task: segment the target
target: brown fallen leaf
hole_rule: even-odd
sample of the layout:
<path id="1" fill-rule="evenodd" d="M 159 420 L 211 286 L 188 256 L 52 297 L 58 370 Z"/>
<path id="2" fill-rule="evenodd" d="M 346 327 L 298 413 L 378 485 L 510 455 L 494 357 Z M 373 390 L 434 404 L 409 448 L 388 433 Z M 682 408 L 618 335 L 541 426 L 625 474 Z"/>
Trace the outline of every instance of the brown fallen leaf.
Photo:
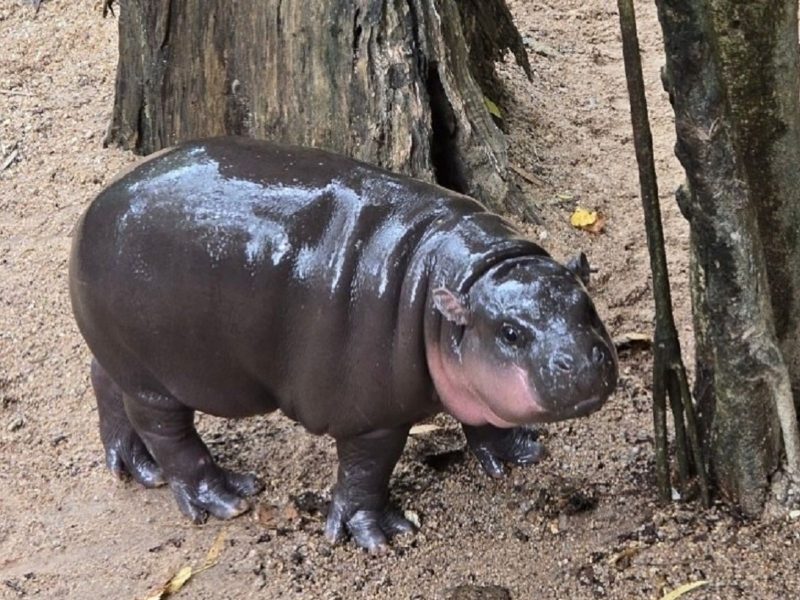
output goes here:
<path id="1" fill-rule="evenodd" d="M 279 508 L 275 505 L 271 505 L 259 503 L 253 512 L 255 520 L 263 527 L 269 529 L 273 529 L 277 527 L 279 520 Z"/>
<path id="2" fill-rule="evenodd" d="M 599 234 L 603 232 L 606 221 L 606 216 L 601 212 L 597 212 L 597 218 L 594 223 L 588 226 L 583 228 L 586 231 L 593 234 Z"/>
<path id="3" fill-rule="evenodd" d="M 282 510 L 282 515 L 283 519 L 290 522 L 299 519 L 300 515 L 298 510 L 294 503 L 290 502 L 285 505 Z"/>
<path id="4" fill-rule="evenodd" d="M 641 548 L 633 546 L 624 549 L 609 559 L 609 564 L 621 571 L 629 567 L 631 563 L 631 559 L 640 552 Z"/>
<path id="5" fill-rule="evenodd" d="M 532 173 L 521 167 L 514 165 L 510 165 L 511 170 L 515 172 L 519 176 L 526 181 L 531 184 L 539 184 L 546 183 L 542 178 Z"/>
<path id="6" fill-rule="evenodd" d="M 297 507 L 292 501 L 282 506 L 267 504 L 258 504 L 254 512 L 254 517 L 259 524 L 266 529 L 277 529 L 287 527 L 300 518 L 300 513 Z"/>

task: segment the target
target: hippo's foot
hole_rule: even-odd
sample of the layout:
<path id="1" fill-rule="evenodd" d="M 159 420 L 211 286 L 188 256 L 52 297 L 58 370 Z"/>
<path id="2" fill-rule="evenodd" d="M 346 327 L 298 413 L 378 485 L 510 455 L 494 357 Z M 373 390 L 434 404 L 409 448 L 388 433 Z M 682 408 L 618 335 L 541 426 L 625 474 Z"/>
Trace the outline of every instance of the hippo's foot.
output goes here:
<path id="1" fill-rule="evenodd" d="M 541 460 L 545 453 L 544 447 L 536 441 L 539 436 L 535 430 L 523 427 L 503 429 L 488 425 L 478 427 L 463 425 L 463 429 L 469 446 L 485 472 L 496 479 L 505 475 L 504 463 L 523 465 L 533 464 Z"/>
<path id="2" fill-rule="evenodd" d="M 143 393 L 136 396 L 122 395 L 124 412 L 129 420 L 128 424 L 140 446 L 149 450 L 152 462 L 160 467 L 159 474 L 170 486 L 181 512 L 196 523 L 203 523 L 210 514 L 221 519 L 229 519 L 245 512 L 251 507 L 246 498 L 261 492 L 263 486 L 254 475 L 234 473 L 217 465 L 194 427 L 194 412 L 170 396 L 153 393 Z"/>
<path id="3" fill-rule="evenodd" d="M 359 509 L 341 495 L 335 493 L 329 509 L 325 530 L 325 534 L 329 541 L 336 543 L 345 538 L 345 530 L 351 535 L 356 544 L 374 554 L 380 554 L 388 550 L 388 540 L 395 535 L 413 532 L 415 529 L 413 524 L 398 510 L 388 507 L 381 509 Z"/>
<path id="4" fill-rule="evenodd" d="M 199 469 L 188 478 L 184 475 L 168 481 L 182 513 L 197 524 L 205 522 L 209 514 L 220 519 L 230 519 L 248 511 L 251 505 L 246 498 L 256 495 L 263 489 L 263 485 L 253 474 L 240 474 L 220 467 L 208 458 Z"/>
<path id="5" fill-rule="evenodd" d="M 123 480 L 130 476 L 144 486 L 150 488 L 162 485 L 166 482 L 159 467 L 132 426 L 124 410 L 123 401 L 123 394 L 121 390 L 97 361 L 93 359 L 91 367 L 91 380 L 96 396 L 100 421 L 100 434 L 105 450 L 106 464 L 115 476 Z"/>
<path id="6" fill-rule="evenodd" d="M 408 426 L 396 429 L 375 431 L 370 433 L 345 439 L 337 438 L 337 452 L 339 460 L 338 477 L 328 514 L 325 531 L 326 537 L 333 543 L 340 542 L 348 531 L 356 544 L 372 553 L 378 554 L 387 551 L 388 540 L 395 535 L 414 531 L 414 525 L 399 512 L 388 505 L 388 484 L 391 473 L 404 447 L 408 433 Z"/>
<path id="7" fill-rule="evenodd" d="M 103 436 L 103 442 L 105 447 L 106 463 L 108 467 L 116 477 L 123 480 L 131 477 L 146 488 L 158 487 L 166 483 L 162 471 L 150 454 L 139 437 L 128 423 L 128 430 L 124 431 L 123 427 L 118 428 L 111 436 Z"/>

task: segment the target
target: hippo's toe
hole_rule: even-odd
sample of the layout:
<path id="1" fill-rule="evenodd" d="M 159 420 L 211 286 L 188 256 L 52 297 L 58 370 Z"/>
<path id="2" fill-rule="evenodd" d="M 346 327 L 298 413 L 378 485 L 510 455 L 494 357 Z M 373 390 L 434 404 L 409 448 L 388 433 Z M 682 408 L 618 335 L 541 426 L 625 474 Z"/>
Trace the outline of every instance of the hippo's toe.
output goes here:
<path id="1" fill-rule="evenodd" d="M 189 482 L 178 479 L 169 482 L 181 512 L 195 523 L 204 523 L 209 514 L 220 519 L 230 519 L 248 511 L 251 505 L 246 498 L 258 494 L 263 488 L 263 484 L 252 474 L 239 474 L 212 464 L 196 482 Z"/>
<path id="2" fill-rule="evenodd" d="M 150 488 L 161 486 L 166 482 L 161 469 L 149 453 L 141 439 L 129 426 L 126 431 L 120 431 L 110 440 L 106 440 L 106 464 L 113 474 L 122 480 L 129 476 L 145 487 Z"/>
<path id="3" fill-rule="evenodd" d="M 346 503 L 334 497 L 329 510 L 325 531 L 326 536 L 330 542 L 335 543 L 340 542 L 345 536 L 345 531 L 349 532 L 356 544 L 373 554 L 384 554 L 388 549 L 388 540 L 396 535 L 415 532 L 415 526 L 397 510 L 388 507 L 380 510 L 369 510 L 363 509 L 351 511 Z"/>

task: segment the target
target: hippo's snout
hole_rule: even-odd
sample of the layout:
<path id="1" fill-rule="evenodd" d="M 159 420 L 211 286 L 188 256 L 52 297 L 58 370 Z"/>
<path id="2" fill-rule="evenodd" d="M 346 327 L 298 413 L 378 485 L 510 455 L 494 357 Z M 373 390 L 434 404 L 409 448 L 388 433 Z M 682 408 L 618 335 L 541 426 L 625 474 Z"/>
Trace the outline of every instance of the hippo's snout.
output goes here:
<path id="1" fill-rule="evenodd" d="M 606 354 L 603 349 L 603 347 L 599 345 L 595 345 L 592 350 L 591 359 L 593 363 L 598 365 L 603 363 L 607 358 Z"/>
<path id="2" fill-rule="evenodd" d="M 551 370 L 557 372 L 568 372 L 573 369 L 575 361 L 571 356 L 563 352 L 556 352 L 550 357 L 549 365 Z"/>
<path id="3" fill-rule="evenodd" d="M 537 389 L 541 391 L 542 402 L 553 420 L 567 419 L 589 414 L 597 410 L 604 404 L 615 388 L 618 376 L 617 358 L 611 342 L 598 335 L 588 344 L 571 344 L 552 351 L 546 362 L 546 368 L 540 371 L 541 380 L 535 382 Z"/>

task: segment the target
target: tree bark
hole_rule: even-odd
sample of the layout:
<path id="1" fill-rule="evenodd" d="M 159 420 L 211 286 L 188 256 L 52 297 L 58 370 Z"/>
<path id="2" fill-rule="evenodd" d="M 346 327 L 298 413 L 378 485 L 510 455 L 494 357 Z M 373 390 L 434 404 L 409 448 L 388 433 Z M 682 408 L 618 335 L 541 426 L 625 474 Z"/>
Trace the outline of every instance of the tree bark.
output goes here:
<path id="1" fill-rule="evenodd" d="M 146 154 L 189 138 L 227 134 L 245 135 L 294 144 L 326 148 L 476 196 L 496 210 L 505 208 L 507 155 L 504 137 L 492 121 L 473 71 L 483 80 L 493 61 L 507 49 L 513 50 L 524 68 L 529 70 L 522 43 L 503 0 L 474 1 L 446 0 L 261 0 L 247 4 L 219 0 L 128 0 L 122 4 L 119 17 L 120 48 L 115 105 L 107 141 Z M 494 21 L 475 19 L 477 5 L 497 16 Z M 466 40 L 473 41 L 471 54 Z"/>
<path id="2" fill-rule="evenodd" d="M 791 473 L 798 467 L 797 420 L 791 389 L 791 379 L 797 379 L 798 305 L 800 286 L 798 231 L 800 227 L 800 184 L 796 169 L 798 148 L 797 15 L 796 0 L 771 0 L 748 4 L 732 0 L 657 0 L 667 56 L 666 85 L 673 101 L 678 139 L 676 153 L 687 173 L 687 183 L 677 197 L 691 228 L 692 293 L 697 353 L 696 396 L 706 431 L 711 468 L 719 489 L 749 515 L 761 513 L 771 476 L 780 468 L 782 441 Z"/>

